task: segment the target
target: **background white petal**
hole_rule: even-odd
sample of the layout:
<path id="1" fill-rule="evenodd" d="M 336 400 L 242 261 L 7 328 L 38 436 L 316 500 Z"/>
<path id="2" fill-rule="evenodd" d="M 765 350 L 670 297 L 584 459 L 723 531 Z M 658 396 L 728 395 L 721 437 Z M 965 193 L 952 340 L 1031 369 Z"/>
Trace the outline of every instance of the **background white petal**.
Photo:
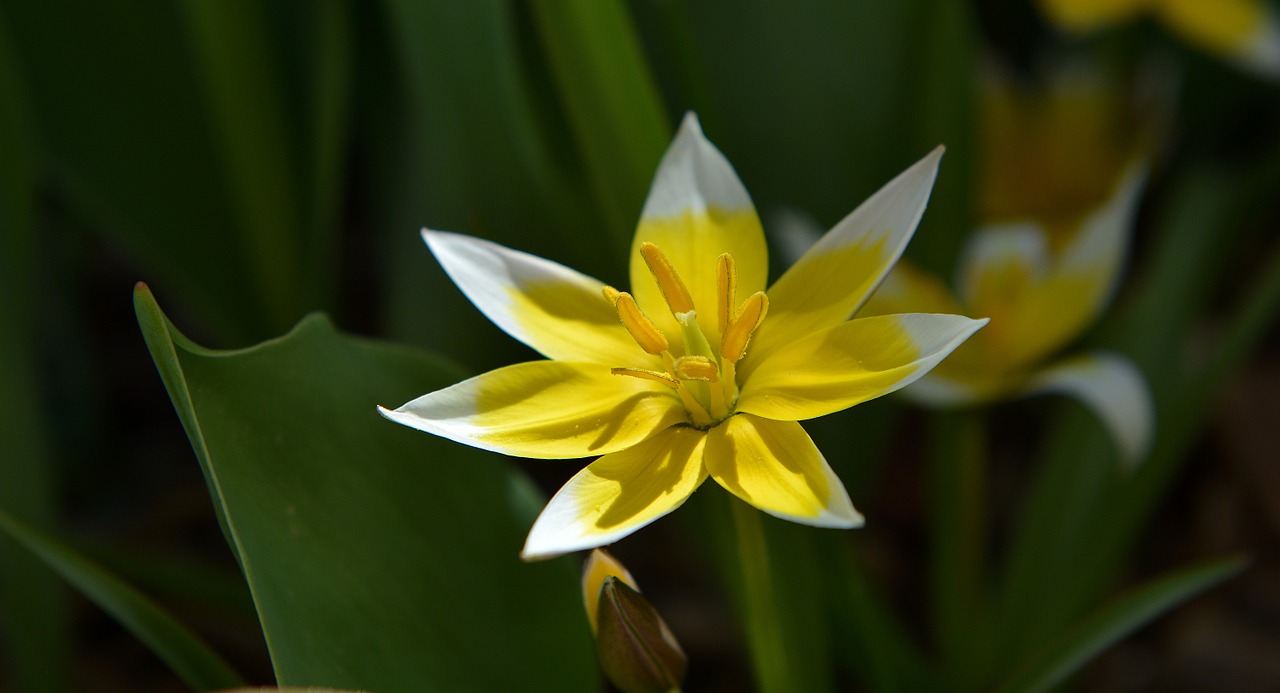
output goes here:
<path id="1" fill-rule="evenodd" d="M 1026 387 L 1026 394 L 1047 393 L 1059 393 L 1074 397 L 1096 414 L 1113 437 L 1127 465 L 1134 466 L 1144 458 L 1149 449 L 1154 429 L 1154 407 L 1144 377 L 1128 359 L 1113 353 L 1102 352 L 1072 358 L 1057 364 L 1033 376 Z"/>

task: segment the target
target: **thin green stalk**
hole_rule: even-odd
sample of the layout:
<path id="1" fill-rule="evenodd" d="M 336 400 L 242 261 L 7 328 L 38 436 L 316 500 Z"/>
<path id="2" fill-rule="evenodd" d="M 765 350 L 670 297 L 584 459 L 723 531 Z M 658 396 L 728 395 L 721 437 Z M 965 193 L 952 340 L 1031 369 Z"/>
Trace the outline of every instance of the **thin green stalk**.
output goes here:
<path id="1" fill-rule="evenodd" d="M 776 585 L 763 530 L 760 512 L 743 502 L 732 500 L 731 504 L 741 573 L 746 633 L 759 688 L 764 692 L 789 690 L 793 667 L 786 657 L 787 649 L 782 639 L 781 616 L 775 599 Z"/>
<path id="2" fill-rule="evenodd" d="M 935 617 L 935 632 L 946 670 L 957 688 L 972 688 L 976 648 L 981 646 L 981 628 L 985 618 L 984 570 L 986 550 L 986 455 L 985 412 L 976 410 L 938 413 L 934 418 L 930 446 L 930 499 L 932 540 L 932 595 Z"/>
<path id="3" fill-rule="evenodd" d="M 826 603 L 822 591 L 822 567 L 817 558 L 813 528 L 775 520 L 736 498 L 729 498 L 736 549 L 740 611 L 753 663 L 758 690 L 762 693 L 817 692 L 834 690 L 827 635 L 828 624 Z"/>

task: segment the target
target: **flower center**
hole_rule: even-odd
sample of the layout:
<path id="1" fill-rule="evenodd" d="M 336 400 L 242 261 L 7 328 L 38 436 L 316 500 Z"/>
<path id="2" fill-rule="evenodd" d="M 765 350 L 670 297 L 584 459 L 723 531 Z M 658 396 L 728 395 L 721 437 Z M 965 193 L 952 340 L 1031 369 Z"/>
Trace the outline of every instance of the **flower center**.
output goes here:
<path id="1" fill-rule="evenodd" d="M 708 430 L 732 415 L 740 391 L 736 378 L 736 363 L 744 357 L 752 335 L 763 321 L 767 312 L 768 300 L 764 292 L 757 292 L 746 298 L 740 305 L 736 303 L 736 273 L 733 258 L 727 253 L 718 256 L 716 269 L 717 285 L 718 344 L 715 350 L 700 326 L 692 297 L 667 256 L 653 243 L 642 243 L 640 251 L 680 329 L 683 346 L 679 355 L 674 354 L 667 336 L 644 315 L 631 294 L 606 286 L 603 290 L 604 297 L 613 305 L 622 324 L 640 347 L 648 353 L 663 357 L 665 371 L 621 367 L 610 369 L 613 374 L 653 380 L 673 388 L 684 404 L 692 426 Z"/>

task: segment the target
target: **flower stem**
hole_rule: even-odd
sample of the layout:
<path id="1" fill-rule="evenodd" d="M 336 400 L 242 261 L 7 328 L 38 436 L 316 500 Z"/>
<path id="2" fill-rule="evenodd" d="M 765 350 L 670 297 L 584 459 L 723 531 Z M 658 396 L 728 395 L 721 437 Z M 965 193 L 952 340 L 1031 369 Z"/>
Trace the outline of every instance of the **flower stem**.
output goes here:
<path id="1" fill-rule="evenodd" d="M 986 610 L 983 586 L 986 545 L 986 453 L 985 416 L 980 410 L 943 413 L 935 415 L 930 450 L 929 488 L 933 547 L 931 575 L 936 637 L 942 653 L 944 667 L 961 688 L 971 688 L 976 648 L 980 647 Z"/>
<path id="2" fill-rule="evenodd" d="M 833 690 L 820 577 L 810 528 L 774 521 L 753 507 L 735 498 L 730 498 L 736 543 L 740 612 L 754 669 L 757 690 L 761 693 L 786 693 L 800 690 L 817 693 Z"/>
<path id="3" fill-rule="evenodd" d="M 780 616 L 774 599 L 775 585 L 759 511 L 737 499 L 730 499 L 736 536 L 744 606 L 743 615 L 750 649 L 760 690 L 765 692 L 786 690 L 789 679 L 785 643 L 781 642 Z"/>

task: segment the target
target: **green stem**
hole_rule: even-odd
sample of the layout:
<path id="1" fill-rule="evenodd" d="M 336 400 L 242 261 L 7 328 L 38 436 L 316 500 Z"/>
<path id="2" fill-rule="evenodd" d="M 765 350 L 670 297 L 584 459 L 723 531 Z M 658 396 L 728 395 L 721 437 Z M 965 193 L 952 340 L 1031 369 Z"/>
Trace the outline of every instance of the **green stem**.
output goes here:
<path id="1" fill-rule="evenodd" d="M 932 595 L 936 617 L 935 632 L 945 668 L 957 689 L 973 687 L 974 651 L 981 643 L 981 628 L 985 614 L 984 571 L 986 548 L 986 452 L 985 415 L 980 409 L 960 412 L 945 412 L 935 415 L 930 448 L 930 501 L 933 543 L 932 568 Z"/>
<path id="2" fill-rule="evenodd" d="M 789 690 L 796 678 L 787 657 L 788 649 L 782 637 L 785 631 L 778 605 L 774 598 L 776 587 L 760 511 L 737 499 L 730 499 L 737 543 L 739 568 L 740 568 L 746 632 L 759 689 L 764 693 Z"/>

